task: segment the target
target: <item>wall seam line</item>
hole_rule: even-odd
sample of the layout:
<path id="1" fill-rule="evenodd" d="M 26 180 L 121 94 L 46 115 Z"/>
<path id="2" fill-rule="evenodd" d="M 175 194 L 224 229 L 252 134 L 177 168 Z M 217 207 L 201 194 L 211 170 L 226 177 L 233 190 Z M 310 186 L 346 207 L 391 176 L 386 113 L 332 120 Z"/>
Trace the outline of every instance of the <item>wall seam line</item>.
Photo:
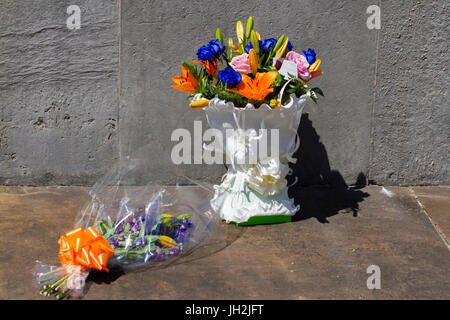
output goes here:
<path id="1" fill-rule="evenodd" d="M 121 95 L 121 67 L 120 69 L 121 63 L 121 42 L 122 44 L 121 37 L 122 32 L 121 15 L 121 0 L 118 0 L 117 5 L 118 3 L 118 61 L 117 65 L 118 69 L 117 74 L 118 77 L 117 84 L 118 99 L 117 104 L 117 141 L 118 159 L 120 162 L 121 158 L 121 151 L 120 128 L 120 117 Z"/>
<path id="2" fill-rule="evenodd" d="M 378 65 L 379 45 L 379 41 L 381 26 L 381 0 L 379 0 L 378 5 L 380 9 L 380 28 L 377 32 L 376 37 L 376 49 L 375 56 L 374 75 L 373 79 L 372 98 L 371 108 L 370 127 L 370 132 L 369 161 L 368 165 L 366 182 L 368 183 L 371 180 L 374 148 L 374 122 L 375 114 L 374 109 L 375 111 L 376 97 L 377 79 Z"/>

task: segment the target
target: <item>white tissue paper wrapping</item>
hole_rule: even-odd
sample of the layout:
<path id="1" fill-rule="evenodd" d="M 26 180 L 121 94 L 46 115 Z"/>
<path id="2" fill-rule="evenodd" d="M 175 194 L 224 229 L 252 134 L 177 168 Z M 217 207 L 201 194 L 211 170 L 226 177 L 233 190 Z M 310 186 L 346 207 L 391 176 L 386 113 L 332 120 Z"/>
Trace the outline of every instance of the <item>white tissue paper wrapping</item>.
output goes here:
<path id="1" fill-rule="evenodd" d="M 300 143 L 297 134 L 303 108 L 307 99 L 305 95 L 298 98 L 292 94 L 288 103 L 278 108 L 272 108 L 266 104 L 261 105 L 257 110 L 251 103 L 244 108 L 236 108 L 233 103 L 216 98 L 211 100 L 208 106 L 204 108 L 209 125 L 213 128 L 220 130 L 225 141 L 216 141 L 214 146 L 216 152 L 224 152 L 228 163 L 230 164 L 221 184 L 214 186 L 215 194 L 211 202 L 213 209 L 220 214 L 221 218 L 229 222 L 243 223 L 254 216 L 287 215 L 293 215 L 299 210 L 299 206 L 294 206 L 294 200 L 288 197 L 286 176 L 289 172 L 288 162 L 295 162 L 293 155 Z M 258 153 L 258 142 L 262 137 L 260 129 L 267 129 L 267 141 L 259 141 L 263 145 L 267 146 L 267 157 L 261 157 Z M 271 142 L 278 139 L 278 152 L 272 152 Z M 277 129 L 278 136 L 269 129 Z M 196 100 L 201 97 L 197 96 L 192 100 Z"/>

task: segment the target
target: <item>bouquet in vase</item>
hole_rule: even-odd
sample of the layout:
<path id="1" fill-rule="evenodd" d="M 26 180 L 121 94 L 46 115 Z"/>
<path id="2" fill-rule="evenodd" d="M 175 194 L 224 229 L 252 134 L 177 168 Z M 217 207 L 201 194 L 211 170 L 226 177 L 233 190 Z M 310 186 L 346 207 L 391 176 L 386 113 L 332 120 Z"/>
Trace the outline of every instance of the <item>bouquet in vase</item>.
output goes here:
<path id="1" fill-rule="evenodd" d="M 210 205 L 220 214 L 222 219 L 240 224 L 252 224 L 286 222 L 300 209 L 287 194 L 286 175 L 290 173 L 289 162 L 294 162 L 293 154 L 299 146 L 297 131 L 300 121 L 303 108 L 309 97 L 316 103 L 318 94 L 323 95 L 319 88 L 309 86 L 310 80 L 323 74 L 320 68 L 321 60 L 316 58 L 316 51 L 309 49 L 296 52 L 287 35 L 263 39 L 259 33 L 253 29 L 254 19 L 250 16 L 245 27 L 241 21 L 236 23 L 237 44 L 230 37 L 225 45 L 221 29 L 216 29 L 216 38 L 198 49 L 197 56 L 198 60 L 182 63 L 182 75 L 171 78 L 175 83 L 172 88 L 190 93 L 190 108 L 204 110 L 209 124 L 222 138 L 214 142 L 212 149 L 217 153 L 225 153 L 225 161 L 229 166 L 221 184 L 215 186 L 215 193 Z"/>

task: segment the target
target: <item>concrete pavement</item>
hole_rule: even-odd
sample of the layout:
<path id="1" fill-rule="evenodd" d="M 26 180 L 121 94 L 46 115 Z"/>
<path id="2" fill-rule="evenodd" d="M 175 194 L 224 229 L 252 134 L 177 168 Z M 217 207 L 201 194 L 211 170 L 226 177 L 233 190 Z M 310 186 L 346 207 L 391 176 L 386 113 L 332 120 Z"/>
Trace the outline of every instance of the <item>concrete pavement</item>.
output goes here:
<path id="1" fill-rule="evenodd" d="M 450 237 L 450 187 L 389 187 L 369 186 L 362 189 L 337 190 L 324 187 L 310 187 L 295 190 L 294 195 L 303 208 L 293 223 L 248 227 L 238 227 L 221 223 L 215 235 L 207 245 L 178 263 L 161 270 L 143 270 L 126 274 L 91 273 L 85 299 L 450 299 L 450 254 L 448 244 Z M 48 299 L 39 295 L 34 287 L 31 272 L 37 259 L 49 263 L 58 264 L 57 251 L 57 240 L 60 234 L 72 227 L 80 204 L 87 199 L 87 187 L 0 187 L 0 299 Z M 369 290 L 366 284 L 368 276 L 367 268 L 372 265 L 379 266 L 381 273 L 381 289 Z"/>

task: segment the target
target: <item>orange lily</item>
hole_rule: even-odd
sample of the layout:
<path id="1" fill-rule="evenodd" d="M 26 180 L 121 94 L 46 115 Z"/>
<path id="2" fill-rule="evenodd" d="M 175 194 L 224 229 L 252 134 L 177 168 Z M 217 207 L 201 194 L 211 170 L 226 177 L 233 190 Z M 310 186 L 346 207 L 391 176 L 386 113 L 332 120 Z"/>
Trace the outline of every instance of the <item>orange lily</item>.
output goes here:
<path id="1" fill-rule="evenodd" d="M 236 45 L 232 45 L 232 48 L 234 52 L 239 52 L 240 51 L 238 47 Z"/>
<path id="2" fill-rule="evenodd" d="M 311 74 L 311 79 L 321 75 L 323 74 L 323 71 L 319 70 L 319 68 L 321 64 L 321 60 L 319 59 L 318 59 L 309 67 L 309 71 Z"/>
<path id="3" fill-rule="evenodd" d="M 218 63 L 216 59 L 215 58 L 213 62 L 207 61 L 192 61 L 192 63 L 201 64 L 199 65 L 205 66 L 207 73 L 214 76 L 215 77 L 217 77 L 218 71 L 219 70 Z"/>
<path id="4" fill-rule="evenodd" d="M 237 89 L 228 89 L 228 91 L 236 92 L 251 100 L 262 100 L 270 93 L 274 91 L 274 89 L 270 87 L 275 79 L 278 75 L 278 71 L 271 71 L 263 73 L 256 73 L 255 80 L 246 75 L 242 74 L 242 80 L 238 85 Z"/>
<path id="5" fill-rule="evenodd" d="M 172 80 L 177 84 L 170 86 L 173 88 L 181 91 L 190 92 L 195 92 L 195 89 L 199 88 L 199 84 L 197 80 L 186 68 L 183 67 L 181 68 L 182 72 L 182 76 L 172 77 Z"/>

